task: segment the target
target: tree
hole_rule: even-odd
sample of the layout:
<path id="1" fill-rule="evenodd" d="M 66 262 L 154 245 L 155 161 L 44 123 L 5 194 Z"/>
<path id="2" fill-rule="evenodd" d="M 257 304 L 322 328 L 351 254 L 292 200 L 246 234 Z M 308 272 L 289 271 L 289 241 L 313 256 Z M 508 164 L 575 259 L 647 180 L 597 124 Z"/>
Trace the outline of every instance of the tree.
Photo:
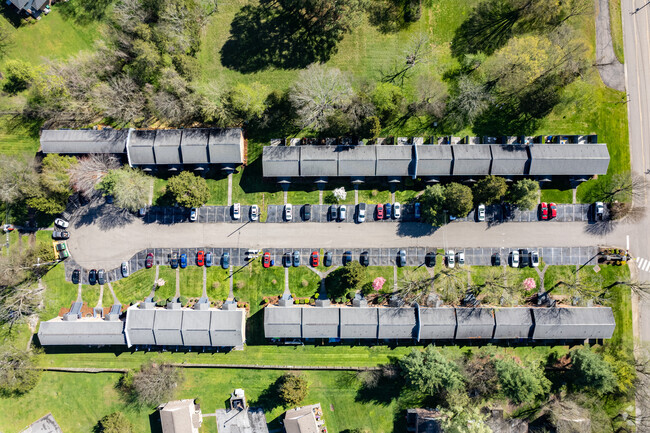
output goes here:
<path id="1" fill-rule="evenodd" d="M 344 187 L 340 187 L 333 190 L 333 194 L 337 201 L 339 201 L 339 202 L 346 199 L 347 195 L 347 193 Z"/>
<path id="2" fill-rule="evenodd" d="M 425 116 L 430 116 L 436 119 L 441 119 L 445 114 L 449 97 L 446 85 L 441 80 L 438 76 L 434 76 L 427 73 L 418 76 L 416 80 L 415 92 L 416 96 L 416 101 L 412 107 L 413 111 L 418 115 Z"/>
<path id="3" fill-rule="evenodd" d="M 372 93 L 371 98 L 376 110 L 379 115 L 381 120 L 385 122 L 392 120 L 397 117 L 402 109 L 404 100 L 404 96 L 400 87 L 390 82 L 382 82 L 377 84 Z"/>
<path id="4" fill-rule="evenodd" d="M 118 159 L 109 154 L 91 154 L 80 159 L 78 163 L 69 170 L 70 181 L 74 189 L 87 197 L 91 196 L 96 190 L 96 186 L 109 171 L 118 169 L 120 166 Z"/>
<path id="5" fill-rule="evenodd" d="M 467 124 L 472 124 L 492 103 L 495 100 L 484 84 L 478 82 L 467 76 L 461 76 L 457 83 L 457 87 L 450 102 L 453 121 L 459 126 Z"/>
<path id="6" fill-rule="evenodd" d="M 72 157 L 62 156 L 58 154 L 48 154 L 43 160 L 39 177 L 40 188 L 36 191 L 32 191 L 26 203 L 32 208 L 50 215 L 62 212 L 65 208 L 69 197 L 73 191 L 70 182 L 70 178 L 69 171 L 77 162 L 76 158 Z"/>
<path id="7" fill-rule="evenodd" d="M 347 79 L 339 69 L 331 68 L 318 64 L 312 64 L 306 69 L 300 72 L 296 81 L 289 92 L 289 99 L 297 111 L 299 126 L 303 128 L 308 128 L 319 131 L 327 127 L 327 118 L 337 109 L 345 110 L 352 101 L 353 91 L 351 86 Z"/>
<path id="8" fill-rule="evenodd" d="M 445 208 L 451 216 L 460 217 L 465 217 L 473 209 L 473 195 L 471 190 L 468 186 L 453 182 L 448 184 L 444 188 L 445 201 L 444 204 Z"/>
<path id="9" fill-rule="evenodd" d="M 38 174 L 37 174 L 33 158 L 25 156 L 16 156 L 0 155 L 0 185 L 3 185 L 0 189 L 0 201 L 8 204 L 12 204 L 28 195 L 34 194 L 39 188 Z"/>
<path id="10" fill-rule="evenodd" d="M 255 82 L 249 85 L 244 83 L 237 83 L 229 94 L 229 100 L 232 111 L 236 112 L 240 116 L 243 121 L 248 121 L 261 117 L 266 107 L 265 102 L 269 93 L 268 87 L 258 82 Z"/>
<path id="11" fill-rule="evenodd" d="M 490 205 L 499 202 L 506 193 L 507 191 L 507 184 L 504 178 L 491 175 L 480 180 L 475 184 L 473 193 L 477 204 L 483 204 Z"/>
<path id="12" fill-rule="evenodd" d="M 513 359 L 496 359 L 494 362 L 499 381 L 500 389 L 504 396 L 511 400 L 515 404 L 519 404 L 523 402 L 534 402 L 535 400 L 544 396 L 549 392 L 551 383 L 545 376 L 543 370 L 538 366 L 524 366 Z"/>
<path id="13" fill-rule="evenodd" d="M 498 378 L 494 364 L 490 356 L 482 354 L 476 354 L 464 364 L 465 377 L 467 378 L 467 389 L 469 397 L 474 398 L 489 398 L 494 394 L 498 387 Z"/>
<path id="14" fill-rule="evenodd" d="M 3 87 L 4 91 L 10 94 L 16 94 L 27 89 L 30 84 L 38 72 L 30 63 L 17 59 L 11 59 L 6 62 L 5 67 L 6 71 L 5 80 Z"/>
<path id="15" fill-rule="evenodd" d="M 97 185 L 97 189 L 101 191 L 106 195 L 112 195 L 115 199 L 114 203 L 118 207 L 134 212 L 147 205 L 148 201 L 149 186 L 151 178 L 138 169 L 127 167 L 120 168 L 109 171 Z"/>
<path id="16" fill-rule="evenodd" d="M 602 394 L 606 394 L 612 392 L 616 388 L 617 382 L 616 377 L 612 371 L 609 363 L 604 360 L 603 357 L 585 346 L 573 349 L 570 353 L 571 361 L 571 374 L 574 385 L 580 389 L 587 388 L 591 389 Z"/>
<path id="17" fill-rule="evenodd" d="M 488 304 L 506 306 L 514 306 L 519 305 L 523 302 L 522 287 L 514 285 L 514 281 L 518 280 L 518 276 L 505 268 L 488 268 L 484 280 L 481 284 L 473 286 L 472 289 L 476 295 L 480 294 L 483 301 Z"/>
<path id="18" fill-rule="evenodd" d="M 459 304 L 462 299 L 464 298 L 468 290 L 467 273 L 457 267 L 455 268 L 444 267 L 439 271 L 435 273 L 434 280 L 434 286 L 436 291 L 444 302 L 448 304 Z"/>
<path id="19" fill-rule="evenodd" d="M 642 176 L 629 172 L 615 173 L 602 182 L 598 182 L 598 187 L 595 198 L 597 200 L 610 203 L 618 201 L 619 202 L 639 201 L 645 196 L 645 181 Z"/>
<path id="20" fill-rule="evenodd" d="M 187 171 L 185 171 L 169 179 L 167 188 L 175 199 L 181 206 L 188 207 L 200 207 L 208 201 L 210 194 L 206 180 Z"/>
<path id="21" fill-rule="evenodd" d="M 100 419 L 93 430 L 94 433 L 133 433 L 133 426 L 129 420 L 125 417 L 123 413 L 118 411 L 105 416 Z"/>
<path id="22" fill-rule="evenodd" d="M 128 124 L 143 118 L 145 114 L 146 99 L 135 80 L 128 75 L 120 75 L 110 78 L 93 89 L 91 97 L 99 109 L 104 115 L 117 121 Z"/>
<path id="23" fill-rule="evenodd" d="M 287 373 L 282 376 L 279 387 L 279 395 L 285 406 L 292 407 L 298 406 L 307 396 L 309 385 L 306 379 L 300 375 L 291 373 Z"/>
<path id="24" fill-rule="evenodd" d="M 440 425 L 445 433 L 492 433 L 492 429 L 485 422 L 488 417 L 488 415 L 481 412 L 481 408 L 476 406 L 462 407 L 454 408 L 450 411 L 444 410 L 440 412 L 444 415 L 441 418 Z"/>
<path id="25" fill-rule="evenodd" d="M 455 362 L 446 358 L 437 347 L 430 345 L 423 350 L 414 349 L 411 353 L 402 358 L 399 362 L 402 372 L 407 384 L 411 387 L 427 395 L 443 394 L 464 389 L 464 379 L 458 366 Z"/>
<path id="26" fill-rule="evenodd" d="M 536 206 L 540 192 L 539 183 L 531 179 L 525 178 L 513 184 L 510 188 L 507 195 L 507 200 L 515 206 L 526 211 L 532 209 Z"/>
<path id="27" fill-rule="evenodd" d="M 365 281 L 367 274 L 366 268 L 356 261 L 350 261 L 340 268 L 329 274 L 326 280 L 328 293 L 330 298 L 334 299 L 346 296 L 349 293 L 353 293 L 361 289 L 361 284 Z"/>
<path id="28" fill-rule="evenodd" d="M 0 345 L 0 395 L 4 397 L 16 397 L 25 394 L 34 388 L 38 384 L 40 377 L 40 371 L 32 368 L 38 366 L 38 355 L 32 350 L 19 349 L 7 344 Z"/>
<path id="29" fill-rule="evenodd" d="M 43 297 L 44 290 L 37 282 L 29 278 L 11 287 L 3 288 L 0 292 L 0 324 L 8 324 L 10 329 L 18 322 L 24 318 L 34 315 L 40 310 Z M 33 263 L 28 264 L 30 267 Z"/>
<path id="30" fill-rule="evenodd" d="M 408 302 L 417 302 L 422 304 L 421 300 L 431 292 L 433 285 L 434 278 L 429 276 L 427 273 L 425 277 L 417 275 L 419 274 L 407 272 L 404 277 L 399 283 L 399 293 L 401 298 Z"/>
<path id="31" fill-rule="evenodd" d="M 420 198 L 422 217 L 424 221 L 434 225 L 442 225 L 444 222 L 444 217 L 443 213 L 445 204 L 445 191 L 444 187 L 438 184 L 427 186 Z"/>
<path id="32" fill-rule="evenodd" d="M 131 391 L 132 395 L 137 402 L 144 405 L 151 406 L 159 404 L 164 401 L 170 400 L 173 396 L 176 388 L 183 378 L 180 370 L 170 365 L 164 364 L 149 363 L 142 366 L 140 370 L 127 380 L 127 390 Z"/>

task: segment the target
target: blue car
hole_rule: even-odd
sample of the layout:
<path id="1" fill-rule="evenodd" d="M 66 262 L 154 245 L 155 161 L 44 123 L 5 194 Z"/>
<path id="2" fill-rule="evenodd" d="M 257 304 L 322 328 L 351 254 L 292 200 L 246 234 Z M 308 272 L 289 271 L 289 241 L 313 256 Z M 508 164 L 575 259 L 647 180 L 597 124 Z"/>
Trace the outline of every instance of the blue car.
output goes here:
<path id="1" fill-rule="evenodd" d="M 386 219 L 390 219 L 391 217 L 391 213 L 392 207 L 390 203 L 386 203 L 388 204 L 385 204 L 385 214 L 384 218 Z"/>
<path id="2" fill-rule="evenodd" d="M 229 267 L 229 256 L 230 258 L 229 252 L 224 252 L 221 259 L 221 265 L 223 269 L 228 269 Z"/>
<path id="3" fill-rule="evenodd" d="M 211 252 L 207 252 L 205 256 L 205 266 L 207 267 L 211 267 L 212 265 L 212 254 Z"/>
<path id="4" fill-rule="evenodd" d="M 185 254 L 181 254 L 180 259 L 180 267 L 182 268 L 186 268 L 187 266 L 187 254 L 183 253 Z"/>

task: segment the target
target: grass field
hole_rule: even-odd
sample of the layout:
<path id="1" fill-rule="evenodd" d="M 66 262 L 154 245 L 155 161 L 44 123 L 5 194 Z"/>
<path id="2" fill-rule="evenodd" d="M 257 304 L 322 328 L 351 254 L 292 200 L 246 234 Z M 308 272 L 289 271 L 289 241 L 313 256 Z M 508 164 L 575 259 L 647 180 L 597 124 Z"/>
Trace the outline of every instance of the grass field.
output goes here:
<path id="1" fill-rule="evenodd" d="M 621 1 L 623 0 L 609 0 L 610 24 L 614 51 L 618 60 L 622 63 L 624 63 L 623 34 L 622 24 Z"/>

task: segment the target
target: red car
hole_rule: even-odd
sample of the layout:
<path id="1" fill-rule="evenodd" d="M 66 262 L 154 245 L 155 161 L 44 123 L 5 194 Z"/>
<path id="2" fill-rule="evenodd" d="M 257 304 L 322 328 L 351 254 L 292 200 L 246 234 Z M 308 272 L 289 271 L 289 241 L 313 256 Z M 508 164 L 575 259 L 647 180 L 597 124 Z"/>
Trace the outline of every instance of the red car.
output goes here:
<path id="1" fill-rule="evenodd" d="M 546 202 L 542 202 L 540 205 L 540 218 L 543 220 L 547 220 L 548 218 L 548 209 L 547 204 Z"/>
<path id="2" fill-rule="evenodd" d="M 197 252 L 197 265 L 200 266 L 204 266 L 205 260 L 205 255 L 204 251 L 201 250 Z"/>
<path id="3" fill-rule="evenodd" d="M 154 257 L 153 253 L 148 253 L 146 257 L 145 266 L 147 268 L 151 268 L 153 265 Z"/>
<path id="4" fill-rule="evenodd" d="M 377 220 L 382 220 L 384 216 L 384 208 L 383 204 L 378 204 L 376 209 L 377 213 Z"/>
<path id="5" fill-rule="evenodd" d="M 557 208 L 555 203 L 549 203 L 548 205 L 550 212 L 549 218 L 555 218 L 557 215 Z"/>
<path id="6" fill-rule="evenodd" d="M 317 251 L 313 251 L 311 254 L 310 259 L 310 263 L 312 267 L 316 267 L 319 266 L 319 254 Z"/>
<path id="7" fill-rule="evenodd" d="M 270 267 L 271 257 L 270 252 L 265 252 L 263 255 L 262 263 L 264 268 L 268 268 Z"/>

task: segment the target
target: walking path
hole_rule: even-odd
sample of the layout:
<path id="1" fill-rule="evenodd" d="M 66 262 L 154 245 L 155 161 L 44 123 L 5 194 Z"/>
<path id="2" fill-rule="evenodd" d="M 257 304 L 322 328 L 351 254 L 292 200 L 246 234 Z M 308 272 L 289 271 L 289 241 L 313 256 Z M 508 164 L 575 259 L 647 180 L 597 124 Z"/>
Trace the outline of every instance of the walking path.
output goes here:
<path id="1" fill-rule="evenodd" d="M 323 203 L 323 190 L 321 190 L 323 189 L 319 190 L 319 205 L 322 205 Z"/>
<path id="2" fill-rule="evenodd" d="M 95 308 L 102 308 L 102 302 L 104 289 L 104 285 L 100 285 L 100 289 L 99 298 Z"/>
<path id="3" fill-rule="evenodd" d="M 605 85 L 616 90 L 625 91 L 625 79 L 624 66 L 618 60 L 614 52 L 611 32 L 609 6 L 609 0 L 594 0 L 597 12 L 596 21 L 596 65 L 602 80 Z"/>
<path id="4" fill-rule="evenodd" d="M 356 184 L 355 183 L 354 188 L 355 206 L 358 205 L 359 201 L 358 192 L 358 184 Z"/>
<path id="5" fill-rule="evenodd" d="M 289 269 L 285 267 L 284 269 L 285 273 L 285 288 L 283 294 L 283 295 L 290 296 L 291 294 L 289 286 Z"/>
<path id="6" fill-rule="evenodd" d="M 234 300 L 233 280 L 233 266 L 231 265 L 229 269 L 229 293 L 228 300 Z"/>
<path id="7" fill-rule="evenodd" d="M 120 304 L 120 303 L 118 299 L 115 294 L 114 289 L 113 291 L 112 285 L 109 281 L 108 283 L 108 287 L 113 298 L 113 304 Z"/>
<path id="8" fill-rule="evenodd" d="M 177 268 L 176 271 L 176 284 L 175 299 L 177 302 L 180 297 L 180 268 Z"/>
<path id="9" fill-rule="evenodd" d="M 78 289 L 77 298 L 76 302 L 82 302 L 82 284 L 81 281 L 78 285 Z"/>
<path id="10" fill-rule="evenodd" d="M 154 179 L 152 178 L 150 182 L 150 186 L 148 200 L 148 205 L 151 206 L 153 202 L 154 188 Z"/>
<path id="11" fill-rule="evenodd" d="M 228 175 L 228 186 L 227 201 L 227 205 L 230 206 L 232 205 L 232 173 L 231 171 Z"/>
<path id="12" fill-rule="evenodd" d="M 207 298 L 207 269 L 204 265 L 203 270 L 203 282 L 202 297 Z"/>
<path id="13" fill-rule="evenodd" d="M 155 296 L 156 286 L 159 276 L 159 266 L 157 265 L 156 267 L 155 276 L 153 284 L 152 289 L 148 297 L 153 299 Z"/>

